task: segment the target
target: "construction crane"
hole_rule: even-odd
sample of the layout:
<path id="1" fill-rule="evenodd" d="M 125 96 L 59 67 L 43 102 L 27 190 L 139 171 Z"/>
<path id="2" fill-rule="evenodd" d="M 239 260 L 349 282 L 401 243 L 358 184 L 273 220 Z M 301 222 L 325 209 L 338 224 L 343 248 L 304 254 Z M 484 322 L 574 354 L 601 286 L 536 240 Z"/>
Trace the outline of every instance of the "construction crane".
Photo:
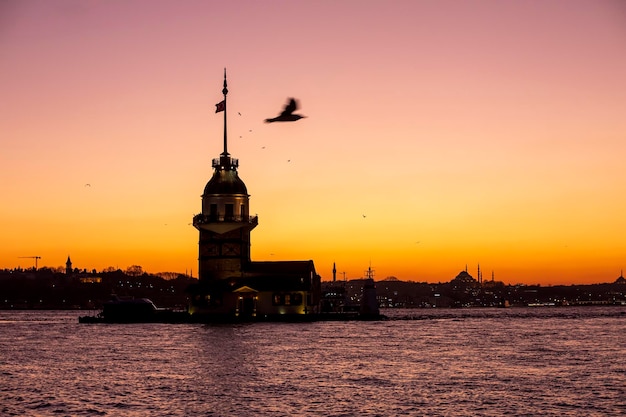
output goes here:
<path id="1" fill-rule="evenodd" d="M 28 258 L 35 259 L 35 270 L 39 269 L 38 268 L 38 259 L 41 259 L 41 256 L 22 256 L 17 258 Z"/>

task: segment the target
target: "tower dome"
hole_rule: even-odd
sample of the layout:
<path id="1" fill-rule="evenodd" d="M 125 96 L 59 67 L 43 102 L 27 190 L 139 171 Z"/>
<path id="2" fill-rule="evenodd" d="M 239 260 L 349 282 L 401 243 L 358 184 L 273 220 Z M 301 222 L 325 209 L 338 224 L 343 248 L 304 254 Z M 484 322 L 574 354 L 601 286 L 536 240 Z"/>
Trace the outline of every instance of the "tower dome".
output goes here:
<path id="1" fill-rule="evenodd" d="M 222 158 L 213 161 L 213 165 L 215 169 L 213 176 L 206 185 L 204 191 L 204 196 L 223 194 L 232 194 L 247 195 L 247 189 L 244 183 L 239 177 L 236 168 L 238 164 L 237 160 L 233 158 Z"/>
<path id="2" fill-rule="evenodd" d="M 219 214 L 231 218 L 237 214 L 241 216 L 247 217 L 248 213 L 248 198 L 247 189 L 244 183 L 239 177 L 237 172 L 238 160 L 229 156 L 228 154 L 222 154 L 219 158 L 213 159 L 213 165 L 214 171 L 213 175 L 206 185 L 202 197 L 203 214 L 214 217 Z"/>

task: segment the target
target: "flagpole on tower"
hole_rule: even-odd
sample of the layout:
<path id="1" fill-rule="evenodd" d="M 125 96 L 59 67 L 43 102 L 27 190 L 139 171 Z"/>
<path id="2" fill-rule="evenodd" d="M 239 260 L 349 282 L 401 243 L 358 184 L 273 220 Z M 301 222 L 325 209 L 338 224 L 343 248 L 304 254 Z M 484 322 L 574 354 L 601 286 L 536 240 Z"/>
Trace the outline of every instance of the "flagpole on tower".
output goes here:
<path id="1" fill-rule="evenodd" d="M 226 98 L 228 91 L 227 87 L 226 72 L 226 68 L 224 68 L 224 79 L 223 88 L 222 92 L 224 96 L 224 102 L 223 100 L 224 106 L 224 150 L 223 154 L 224 156 L 228 156 L 229 155 L 227 151 L 227 125 Z"/>

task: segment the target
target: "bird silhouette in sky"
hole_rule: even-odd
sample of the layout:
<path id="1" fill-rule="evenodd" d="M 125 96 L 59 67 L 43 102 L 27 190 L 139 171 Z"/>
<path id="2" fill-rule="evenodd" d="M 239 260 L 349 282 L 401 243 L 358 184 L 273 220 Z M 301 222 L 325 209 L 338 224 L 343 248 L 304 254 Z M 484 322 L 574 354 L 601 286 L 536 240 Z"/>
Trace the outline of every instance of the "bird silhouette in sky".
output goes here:
<path id="1" fill-rule="evenodd" d="M 293 98 L 290 98 L 288 103 L 278 117 L 265 119 L 265 123 L 280 122 L 289 122 L 296 121 L 307 116 L 300 115 L 292 113 L 298 109 L 297 101 Z"/>

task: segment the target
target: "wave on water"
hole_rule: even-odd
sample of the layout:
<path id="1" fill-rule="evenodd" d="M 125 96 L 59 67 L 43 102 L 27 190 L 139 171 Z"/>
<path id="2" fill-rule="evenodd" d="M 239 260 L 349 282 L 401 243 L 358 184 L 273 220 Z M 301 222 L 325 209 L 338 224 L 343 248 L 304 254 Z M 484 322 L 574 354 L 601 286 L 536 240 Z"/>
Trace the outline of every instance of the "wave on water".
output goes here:
<path id="1" fill-rule="evenodd" d="M 227 325 L 179 324 L 122 324 L 88 325 L 78 323 L 79 311 L 0 311 L 0 416 L 131 416 L 313 416 L 393 416 L 398 415 L 461 416 L 559 416 L 626 415 L 626 321 L 626 307 L 555 307 L 550 308 L 382 310 L 388 320 L 368 321 L 293 323 L 259 323 Z"/>

